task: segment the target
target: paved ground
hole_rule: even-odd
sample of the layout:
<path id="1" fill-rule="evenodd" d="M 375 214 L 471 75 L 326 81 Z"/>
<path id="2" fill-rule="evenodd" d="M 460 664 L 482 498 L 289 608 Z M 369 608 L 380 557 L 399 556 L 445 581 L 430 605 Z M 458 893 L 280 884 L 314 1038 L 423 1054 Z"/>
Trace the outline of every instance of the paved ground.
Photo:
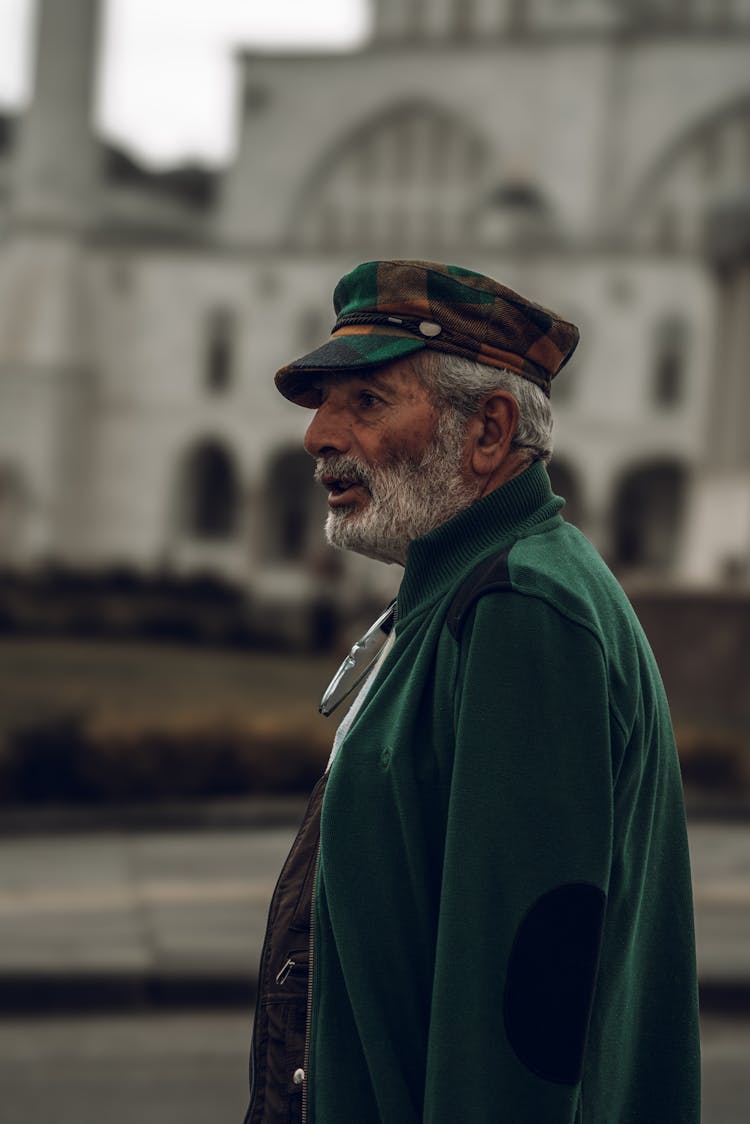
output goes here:
<path id="1" fill-rule="evenodd" d="M 0 979 L 22 998 L 23 989 L 42 979 L 53 993 L 54 981 L 67 978 L 85 988 L 87 979 L 95 989 L 105 980 L 159 980 L 185 984 L 193 980 L 214 981 L 222 1000 L 221 985 L 251 980 L 258 960 L 269 896 L 294 832 L 291 826 L 256 829 L 129 831 L 0 838 Z M 690 826 L 695 891 L 699 968 L 702 981 L 726 987 L 734 981 L 743 981 L 750 991 L 750 824 L 699 822 Z"/>
<path id="2" fill-rule="evenodd" d="M 247 1095 L 247 1062 L 250 1015 L 243 1012 L 187 1011 L 177 1014 L 160 1011 L 149 1015 L 0 1019 L 0 1124 L 152 1124 L 242 1124 Z M 703 1025 L 703 1124 L 745 1124 L 750 1117 L 750 1022 L 708 1018 Z"/>
<path id="3" fill-rule="evenodd" d="M 246 1095 L 246 1069 L 251 1020 L 252 975 L 259 956 L 268 899 L 294 831 L 292 825 L 242 828 L 240 813 L 231 828 L 109 831 L 0 837 L 0 989 L 6 1010 L 0 1021 L 0 1124 L 165 1124 L 241 1124 Z M 699 961 L 702 982 L 715 985 L 724 1001 L 738 982 L 744 987 L 739 1017 L 703 1013 L 704 1099 L 703 1124 L 744 1124 L 750 1117 L 750 883 L 750 823 L 693 822 L 690 831 L 694 873 Z M 183 1003 L 184 1011 L 157 1004 L 144 1011 L 137 1003 L 153 998 Z M 88 1014 L 70 1013 L 78 1002 L 93 1008 Z M 218 1000 L 225 1010 L 207 1007 Z"/>
<path id="4" fill-rule="evenodd" d="M 699 973 L 702 981 L 719 983 L 737 980 L 750 984 L 750 823 L 723 824 L 702 822 L 689 825 L 694 892 Z"/>
<path id="5" fill-rule="evenodd" d="M 201 1011 L 179 1013 L 155 1012 L 149 1015 L 72 1017 L 0 1020 L 0 1124 L 224 1124 L 242 1124 L 248 1092 L 247 1061 L 250 1030 L 250 1013 Z"/>
<path id="6" fill-rule="evenodd" d="M 135 974 L 249 976 L 258 957 L 275 876 L 294 836 L 292 827 L 250 831 L 234 831 L 117 833 L 0 840 L 0 972 L 7 974 Z"/>

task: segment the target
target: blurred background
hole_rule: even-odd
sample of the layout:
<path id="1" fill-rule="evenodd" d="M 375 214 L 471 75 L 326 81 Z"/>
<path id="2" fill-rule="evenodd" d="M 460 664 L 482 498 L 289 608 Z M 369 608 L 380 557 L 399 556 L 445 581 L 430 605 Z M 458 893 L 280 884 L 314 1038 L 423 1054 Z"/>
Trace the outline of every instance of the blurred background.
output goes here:
<path id="1" fill-rule="evenodd" d="M 660 661 L 675 719 L 689 811 L 704 1014 L 707 1124 L 746 1120 L 750 1096 L 750 632 L 750 0 L 279 0 L 272 6 L 234 0 L 0 0 L 0 883 L 1 1121 L 11 1124 L 109 1119 L 146 1121 L 239 1119 L 254 981 L 267 900 L 306 792 L 325 759 L 332 732 L 316 715 L 318 696 L 351 639 L 397 588 L 400 570 L 329 550 L 321 534 L 325 507 L 300 442 L 308 418 L 273 390 L 276 367 L 323 341 L 332 326 L 331 290 L 358 261 L 390 256 L 450 261 L 490 274 L 578 323 L 582 343 L 554 387 L 555 451 L 550 473 L 570 518 L 593 540 L 627 588 Z"/>

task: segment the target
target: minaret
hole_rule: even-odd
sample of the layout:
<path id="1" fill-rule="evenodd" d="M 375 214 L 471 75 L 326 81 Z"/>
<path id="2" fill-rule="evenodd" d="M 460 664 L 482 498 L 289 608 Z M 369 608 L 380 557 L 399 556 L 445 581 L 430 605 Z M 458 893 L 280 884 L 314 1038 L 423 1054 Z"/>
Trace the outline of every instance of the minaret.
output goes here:
<path id="1" fill-rule="evenodd" d="M 91 307 L 87 284 L 87 232 L 96 220 L 98 149 L 91 125 L 98 0 L 39 0 L 35 89 L 32 103 L 21 121 L 12 170 L 12 192 L 0 266 L 0 416 L 6 420 L 0 451 L 28 484 L 29 509 L 16 554 L 25 563 L 42 556 L 74 560 L 76 550 L 83 550 L 91 467 L 87 462 L 91 436 L 90 403 L 96 373 L 92 345 Z"/>
<path id="2" fill-rule="evenodd" d="M 99 0 L 39 0 L 36 36 L 37 48 L 33 100 L 21 122 L 14 169 L 12 214 L 16 222 L 32 221 L 81 227 L 91 220 L 98 172 L 98 149 L 92 128 L 95 59 L 98 34 Z"/>

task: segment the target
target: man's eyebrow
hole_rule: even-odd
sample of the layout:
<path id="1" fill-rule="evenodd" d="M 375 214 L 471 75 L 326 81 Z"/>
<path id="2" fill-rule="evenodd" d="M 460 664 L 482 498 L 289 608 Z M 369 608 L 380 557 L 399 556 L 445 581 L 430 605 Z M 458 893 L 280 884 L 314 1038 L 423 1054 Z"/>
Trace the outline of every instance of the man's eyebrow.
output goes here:
<path id="1" fill-rule="evenodd" d="M 363 384 L 371 384 L 383 389 L 393 390 L 393 380 L 387 371 L 378 368 L 374 370 L 350 371 L 345 374 L 335 375 L 325 375 L 317 379 L 311 380 L 311 388 L 320 393 L 330 386 L 347 381 L 351 381 Z"/>
<path id="2" fill-rule="evenodd" d="M 372 371 L 357 372 L 354 377 L 360 381 L 370 383 L 382 389 L 393 391 L 395 386 L 394 376 L 386 370 L 381 369 L 377 369 Z"/>
<path id="3" fill-rule="evenodd" d="M 387 373 L 380 368 L 376 368 L 372 370 L 354 370 L 348 373 L 347 377 L 360 381 L 375 382 L 381 382 Z"/>

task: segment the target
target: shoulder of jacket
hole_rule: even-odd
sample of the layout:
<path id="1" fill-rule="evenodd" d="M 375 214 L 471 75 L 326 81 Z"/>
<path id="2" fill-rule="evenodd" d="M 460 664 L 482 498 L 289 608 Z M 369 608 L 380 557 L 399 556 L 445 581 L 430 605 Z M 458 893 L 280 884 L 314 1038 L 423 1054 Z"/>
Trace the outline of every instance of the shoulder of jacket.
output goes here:
<path id="1" fill-rule="evenodd" d="M 547 539 L 541 551 L 536 537 L 519 539 L 476 563 L 468 572 L 452 595 L 446 615 L 446 625 L 453 639 L 458 642 L 465 624 L 478 601 L 490 593 L 516 594 L 546 604 L 549 608 L 575 625 L 582 626 L 592 632 L 599 642 L 603 644 L 603 624 L 591 588 L 588 571 L 575 542 L 561 549 Z M 610 614 L 614 608 L 611 590 L 606 600 Z"/>
<path id="2" fill-rule="evenodd" d="M 466 618 L 477 601 L 487 593 L 499 591 L 512 591 L 513 585 L 510 575 L 509 562 L 510 546 L 482 560 L 470 571 L 454 594 L 447 611 L 446 622 L 449 631 L 455 640 L 459 639 Z"/>

